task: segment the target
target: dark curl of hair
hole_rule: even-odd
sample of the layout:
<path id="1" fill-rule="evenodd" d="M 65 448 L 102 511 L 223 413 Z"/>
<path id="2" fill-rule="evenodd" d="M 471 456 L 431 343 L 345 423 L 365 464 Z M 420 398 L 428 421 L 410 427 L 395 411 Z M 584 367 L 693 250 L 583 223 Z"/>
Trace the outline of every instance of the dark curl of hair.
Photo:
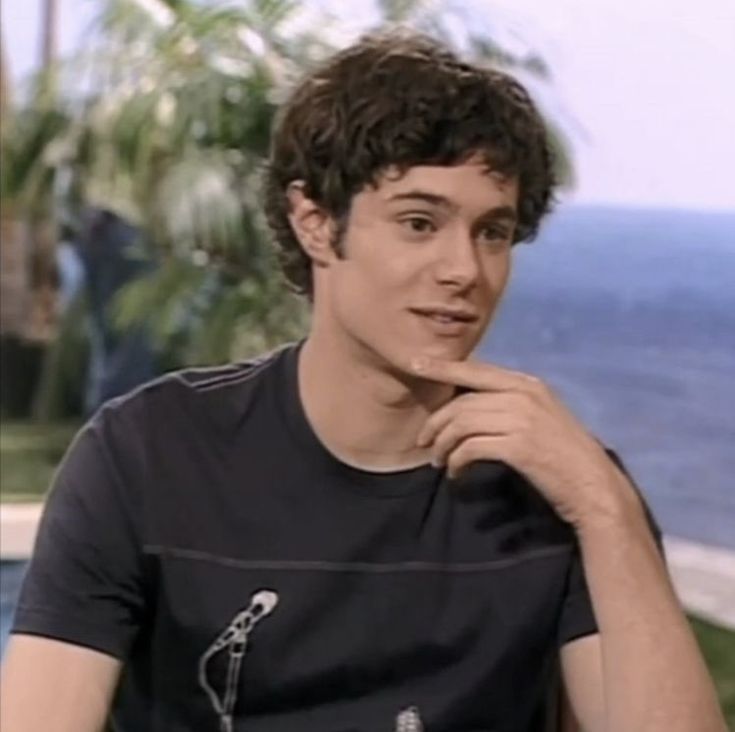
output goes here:
<path id="1" fill-rule="evenodd" d="M 265 179 L 265 213 L 276 242 L 283 271 L 292 288 L 311 297 L 313 293 L 311 261 L 298 242 L 288 220 L 289 207 L 286 191 L 291 181 L 304 180 L 304 194 L 344 225 L 353 196 L 394 165 L 400 173 L 415 165 L 450 165 L 463 162 L 475 154 L 481 155 L 489 169 L 519 177 L 518 223 L 513 242 L 534 239 L 543 216 L 550 210 L 555 183 L 550 148 L 544 123 L 525 89 L 508 74 L 462 62 L 453 52 L 430 38 L 401 30 L 368 35 L 333 57 L 302 81 L 278 114 Z"/>

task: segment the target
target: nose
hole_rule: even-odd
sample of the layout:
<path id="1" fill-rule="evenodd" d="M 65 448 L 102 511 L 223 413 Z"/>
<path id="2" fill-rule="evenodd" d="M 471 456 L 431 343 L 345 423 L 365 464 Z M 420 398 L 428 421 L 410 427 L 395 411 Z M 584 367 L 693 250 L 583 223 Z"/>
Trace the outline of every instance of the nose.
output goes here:
<path id="1" fill-rule="evenodd" d="M 437 281 L 441 284 L 463 292 L 474 288 L 478 281 L 480 274 L 480 267 L 476 245 L 469 233 L 455 230 L 441 242 L 439 255 L 437 259 L 435 270 Z"/>

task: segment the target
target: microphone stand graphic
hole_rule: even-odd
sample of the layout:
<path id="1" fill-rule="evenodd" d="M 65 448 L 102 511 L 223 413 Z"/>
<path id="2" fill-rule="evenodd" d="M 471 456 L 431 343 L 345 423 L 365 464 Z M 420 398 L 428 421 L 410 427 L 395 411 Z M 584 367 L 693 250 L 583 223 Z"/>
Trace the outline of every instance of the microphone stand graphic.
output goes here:
<path id="1" fill-rule="evenodd" d="M 238 613 L 224 630 L 207 649 L 200 659 L 198 679 L 200 685 L 207 694 L 214 709 L 220 719 L 220 732 L 233 732 L 233 714 L 238 692 L 238 685 L 243 657 L 247 649 L 248 639 L 256 624 L 271 613 L 278 603 L 278 594 L 269 590 L 261 590 L 252 595 L 249 606 Z M 228 661 L 224 696 L 221 698 L 209 683 L 207 676 L 207 666 L 212 657 L 226 647 L 228 651 Z"/>

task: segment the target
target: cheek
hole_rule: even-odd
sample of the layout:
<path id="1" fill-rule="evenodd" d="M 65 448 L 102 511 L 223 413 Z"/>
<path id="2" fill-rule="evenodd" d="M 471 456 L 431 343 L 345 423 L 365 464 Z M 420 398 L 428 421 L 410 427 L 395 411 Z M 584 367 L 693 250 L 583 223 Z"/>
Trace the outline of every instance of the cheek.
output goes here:
<path id="1" fill-rule="evenodd" d="M 380 310 L 382 305 L 386 305 L 398 299 L 404 298 L 412 279 L 418 276 L 416 259 L 396 250 L 385 236 L 377 236 L 370 244 L 364 243 L 357 251 L 347 252 L 347 258 L 339 265 L 342 269 L 338 278 L 341 298 L 348 300 L 370 299 L 374 310 Z"/>
<path id="2" fill-rule="evenodd" d="M 512 261 L 509 250 L 505 250 L 500 252 L 488 254 L 483 264 L 484 272 L 485 270 L 484 282 L 485 296 L 490 299 L 497 299 L 504 291 L 509 281 L 512 268 Z"/>
<path id="3" fill-rule="evenodd" d="M 348 259 L 339 264 L 339 271 L 334 273 L 331 289 L 333 310 L 345 323 L 353 323 L 370 319 L 387 299 L 388 284 L 378 271 L 376 271 L 371 262 Z"/>
<path id="4" fill-rule="evenodd" d="M 499 252 L 492 254 L 488 259 L 488 279 L 490 287 L 496 294 L 504 289 L 509 280 L 513 262 L 510 249 L 504 249 Z"/>
<path id="5" fill-rule="evenodd" d="M 500 292 L 504 290 L 508 283 L 512 272 L 512 259 L 509 252 L 503 259 L 503 262 L 499 272 L 497 287 Z"/>
<path id="6" fill-rule="evenodd" d="M 485 313 L 481 323 L 483 331 L 487 328 L 497 314 L 510 278 L 511 268 L 510 257 L 496 255 L 488 258 L 481 291 L 477 293 L 478 297 L 477 305 Z"/>

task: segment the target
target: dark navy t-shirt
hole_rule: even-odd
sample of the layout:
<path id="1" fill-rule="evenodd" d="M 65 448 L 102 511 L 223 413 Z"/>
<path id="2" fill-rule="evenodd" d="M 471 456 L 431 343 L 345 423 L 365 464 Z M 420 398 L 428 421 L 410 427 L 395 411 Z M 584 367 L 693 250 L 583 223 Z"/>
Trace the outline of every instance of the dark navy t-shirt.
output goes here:
<path id="1" fill-rule="evenodd" d="M 115 728 L 127 732 L 412 732 L 542 732 L 560 645 L 597 631 L 574 533 L 520 475 L 502 463 L 476 463 L 460 480 L 448 482 L 443 471 L 429 465 L 393 473 L 370 473 L 340 463 L 316 438 L 301 407 L 297 377 L 298 345 L 290 345 L 253 363 L 173 373 L 105 406 L 79 434 L 58 471 L 47 505 L 16 615 L 14 631 L 45 636 L 92 648 L 124 660 L 125 666 L 113 713 Z"/>

